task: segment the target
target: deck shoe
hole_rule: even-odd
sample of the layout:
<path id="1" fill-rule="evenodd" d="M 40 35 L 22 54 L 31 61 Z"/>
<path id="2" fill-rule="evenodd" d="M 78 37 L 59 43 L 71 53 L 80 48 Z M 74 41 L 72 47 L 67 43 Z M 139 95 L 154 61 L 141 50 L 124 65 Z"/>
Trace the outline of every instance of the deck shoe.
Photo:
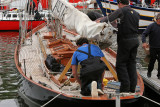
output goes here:
<path id="1" fill-rule="evenodd" d="M 134 92 L 129 92 L 130 95 L 136 95 L 136 93 Z"/>
<path id="2" fill-rule="evenodd" d="M 92 97 L 98 97 L 97 84 L 96 80 L 95 82 L 94 80 L 91 84 L 91 93 Z"/>
<path id="3" fill-rule="evenodd" d="M 104 93 L 101 89 L 97 89 L 98 93 L 98 95 L 103 95 Z"/>
<path id="4" fill-rule="evenodd" d="M 147 72 L 147 77 L 150 78 L 151 76 L 151 72 Z"/>
<path id="5" fill-rule="evenodd" d="M 128 92 L 121 92 L 120 95 L 121 96 L 125 97 L 126 96 L 130 96 L 130 93 Z"/>

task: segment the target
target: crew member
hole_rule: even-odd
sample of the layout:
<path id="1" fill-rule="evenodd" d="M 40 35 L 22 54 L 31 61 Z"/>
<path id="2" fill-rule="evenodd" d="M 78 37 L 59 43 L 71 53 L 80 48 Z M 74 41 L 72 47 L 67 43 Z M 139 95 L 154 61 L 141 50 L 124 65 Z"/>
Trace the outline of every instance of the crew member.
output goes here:
<path id="1" fill-rule="evenodd" d="M 97 60 L 97 62 L 99 61 L 101 62 L 97 65 L 94 65 L 90 67 L 89 64 L 90 64 L 92 60 L 87 60 L 91 57 L 90 56 L 98 58 L 103 57 L 104 57 L 104 55 L 98 46 L 91 44 L 90 45 L 87 39 L 87 38 L 80 37 L 82 38 L 78 39 L 76 43 L 78 47 L 79 47 L 77 51 L 74 52 L 72 59 L 72 71 L 73 75 L 76 79 L 77 81 L 81 86 L 81 94 L 84 95 L 89 96 L 87 95 L 92 95 L 92 97 L 97 97 L 99 93 L 100 94 L 104 94 L 102 90 L 102 82 L 104 70 L 105 69 L 104 64 L 102 60 Z M 77 73 L 78 63 L 82 64 L 81 65 L 80 76 L 80 78 Z M 102 64 L 103 68 L 99 70 L 97 70 L 93 72 L 93 70 L 98 69 Z"/>
<path id="2" fill-rule="evenodd" d="M 117 0 L 118 5 L 119 9 L 115 10 L 114 12 L 109 15 L 109 21 L 111 22 L 115 20 L 117 20 L 117 28 L 118 26 L 117 39 L 118 48 L 117 50 L 116 65 L 116 69 L 118 78 L 121 83 L 120 92 L 135 92 L 135 90 L 137 83 L 137 78 L 136 65 L 136 61 L 137 49 L 139 45 L 139 41 L 137 37 L 138 36 L 139 18 L 139 13 L 132 9 L 129 5 L 129 0 Z M 96 21 L 99 22 L 108 22 L 108 17 L 106 16 L 107 17 L 100 18 Z"/>
<path id="3" fill-rule="evenodd" d="M 37 0 L 38 8 L 38 12 L 43 10 L 42 5 L 40 1 L 41 0 Z"/>
<path id="4" fill-rule="evenodd" d="M 149 38 L 150 54 L 150 61 L 148 65 L 148 69 L 147 76 L 150 77 L 151 77 L 151 73 L 154 67 L 154 65 L 157 58 L 158 62 L 158 72 L 157 76 L 159 80 L 160 78 L 160 41 L 159 43 L 160 37 L 160 12 L 156 17 L 156 21 L 153 23 L 149 25 L 148 26 L 142 34 L 142 41 L 143 45 L 142 43 L 143 48 L 146 48 L 147 47 L 146 38 L 149 34 Z"/>
<path id="5" fill-rule="evenodd" d="M 34 15 L 34 11 L 36 7 L 35 2 L 32 0 L 28 1 L 30 0 L 28 0 L 27 9 L 27 10 L 29 13 L 30 16 L 31 14 Z"/>

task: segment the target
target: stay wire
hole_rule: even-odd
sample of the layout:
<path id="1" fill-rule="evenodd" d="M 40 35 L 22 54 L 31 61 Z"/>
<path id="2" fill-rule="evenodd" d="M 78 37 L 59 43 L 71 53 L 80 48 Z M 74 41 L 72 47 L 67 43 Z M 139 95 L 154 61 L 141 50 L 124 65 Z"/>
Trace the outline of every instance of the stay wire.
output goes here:
<path id="1" fill-rule="evenodd" d="M 140 96 L 158 105 L 160 105 L 160 103 L 157 102 L 153 100 L 142 95 Z"/>
<path id="2" fill-rule="evenodd" d="M 40 107 L 44 107 L 54 100 L 59 96 L 63 93 L 62 92 L 58 94 L 46 103 Z"/>

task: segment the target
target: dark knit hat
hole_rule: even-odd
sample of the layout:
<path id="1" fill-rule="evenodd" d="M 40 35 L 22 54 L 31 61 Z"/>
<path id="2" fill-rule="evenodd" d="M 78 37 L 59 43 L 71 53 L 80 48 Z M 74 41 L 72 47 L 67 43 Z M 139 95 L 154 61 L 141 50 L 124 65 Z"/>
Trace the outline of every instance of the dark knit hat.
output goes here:
<path id="1" fill-rule="evenodd" d="M 125 5 L 128 5 L 129 4 L 129 0 L 117 0 L 118 5 L 120 3 L 121 3 Z"/>

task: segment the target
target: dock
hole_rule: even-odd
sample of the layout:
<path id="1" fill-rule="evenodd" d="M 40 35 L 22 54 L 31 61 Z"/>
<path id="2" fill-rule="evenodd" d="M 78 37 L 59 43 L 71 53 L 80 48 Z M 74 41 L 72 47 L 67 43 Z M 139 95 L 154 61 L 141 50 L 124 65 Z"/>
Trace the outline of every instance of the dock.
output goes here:
<path id="1" fill-rule="evenodd" d="M 158 71 L 155 69 L 153 70 L 150 78 L 147 77 L 147 70 L 141 70 L 143 69 L 139 70 L 139 72 L 141 76 L 143 79 L 144 83 L 158 94 L 160 95 L 160 81 L 157 76 Z"/>

